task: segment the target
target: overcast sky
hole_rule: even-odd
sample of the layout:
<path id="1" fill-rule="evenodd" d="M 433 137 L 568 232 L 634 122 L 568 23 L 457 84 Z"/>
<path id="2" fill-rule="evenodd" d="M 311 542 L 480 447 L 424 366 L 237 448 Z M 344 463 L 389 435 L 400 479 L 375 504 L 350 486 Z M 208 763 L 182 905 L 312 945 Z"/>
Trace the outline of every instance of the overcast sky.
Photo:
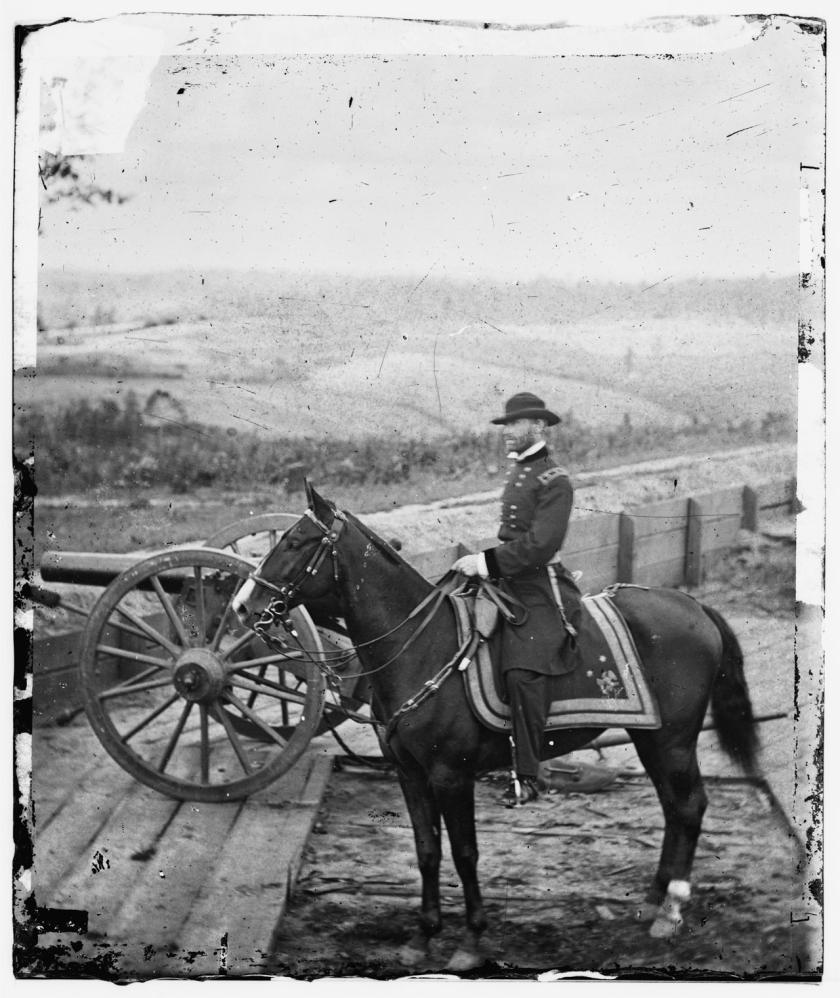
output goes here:
<path id="1" fill-rule="evenodd" d="M 670 58 L 664 34 L 660 55 L 588 55 L 585 44 L 565 55 L 282 55 L 217 53 L 211 45 L 179 55 L 44 61 L 41 113 L 49 126 L 72 121 L 95 130 L 110 115 L 119 119 L 117 151 L 93 156 L 96 180 L 132 197 L 125 205 L 70 210 L 64 205 L 44 208 L 40 249 L 42 265 L 131 271 L 225 267 L 527 279 L 533 277 L 650 280 L 681 276 L 791 274 L 798 270 L 799 164 L 822 155 L 823 66 L 813 39 L 782 18 L 740 45 Z"/>

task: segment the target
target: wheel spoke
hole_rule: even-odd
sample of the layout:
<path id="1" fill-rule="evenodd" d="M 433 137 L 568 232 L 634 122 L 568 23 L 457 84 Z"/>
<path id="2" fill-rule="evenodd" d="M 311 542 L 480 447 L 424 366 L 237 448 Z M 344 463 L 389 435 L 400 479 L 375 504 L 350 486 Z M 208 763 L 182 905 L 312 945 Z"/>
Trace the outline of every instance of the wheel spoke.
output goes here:
<path id="1" fill-rule="evenodd" d="M 114 628 L 118 630 L 122 633 L 129 634 L 144 640 L 148 640 L 148 635 L 139 629 L 129 625 L 114 617 L 108 619 L 107 628 Z"/>
<path id="2" fill-rule="evenodd" d="M 257 690 L 250 692 L 247 702 L 249 707 L 253 707 L 258 695 Z M 257 678 L 258 680 L 264 678 L 268 667 L 267 665 L 260 666 L 260 669 Z"/>
<path id="3" fill-rule="evenodd" d="M 158 766 L 158 772 L 163 773 L 169 761 L 189 715 L 194 705 L 192 701 L 187 701 L 170 739 L 168 743 Z"/>
<path id="4" fill-rule="evenodd" d="M 280 736 L 271 726 L 267 724 L 252 710 L 235 695 L 229 691 L 224 691 L 223 695 L 227 702 L 231 703 L 237 709 L 249 720 L 273 740 L 282 747 L 286 747 L 287 741 Z"/>
<path id="5" fill-rule="evenodd" d="M 139 663 L 154 665 L 159 669 L 165 667 L 166 662 L 153 656 L 118 647 L 105 644 L 97 644 L 96 651 L 101 653 Z"/>
<path id="6" fill-rule="evenodd" d="M 208 724 L 208 711 L 206 705 L 202 703 L 200 705 L 200 749 L 201 781 L 205 784 L 209 783 L 209 747 Z"/>
<path id="7" fill-rule="evenodd" d="M 160 665 L 147 669 L 138 675 L 134 676 L 103 692 L 100 696 L 105 695 L 110 695 L 121 689 L 128 688 L 133 684 L 144 681 L 159 671 L 162 665 Z"/>
<path id="8" fill-rule="evenodd" d="M 205 595 L 202 580 L 202 571 L 200 566 L 196 565 L 194 568 L 194 578 L 196 589 L 196 597 L 198 616 L 198 626 L 199 632 L 202 641 L 206 640 L 207 625 Z"/>
<path id="9" fill-rule="evenodd" d="M 183 647 L 190 647 L 192 642 L 184 626 L 183 621 L 177 613 L 168 594 L 165 592 L 157 575 L 154 575 L 149 579 L 165 612 Z"/>
<path id="10" fill-rule="evenodd" d="M 284 701 L 288 703 L 306 704 L 306 696 L 295 691 L 266 679 L 250 682 L 242 677 L 236 676 L 230 678 L 231 685 L 241 689 L 253 691 L 280 701 Z"/>
<path id="11" fill-rule="evenodd" d="M 231 612 L 234 600 L 246 580 L 239 577 L 236 587 L 229 597 L 226 604 L 217 628 L 209 647 L 211 651 L 216 651 L 224 633 L 228 618 Z"/>
<path id="12" fill-rule="evenodd" d="M 110 689 L 97 694 L 97 696 L 100 701 L 116 697 L 134 694 L 137 692 L 142 692 L 171 685 L 172 679 L 168 674 L 167 676 L 146 682 L 136 683 L 126 686 L 122 686 Z"/>
<path id="13" fill-rule="evenodd" d="M 269 665 L 294 661 L 301 661 L 302 655 L 298 652 L 291 652 L 287 654 L 283 653 L 276 653 L 247 660 L 240 660 L 233 663 L 233 667 L 228 671 L 237 672 L 247 668 L 260 667 L 264 665 Z"/>
<path id="14" fill-rule="evenodd" d="M 257 634 L 247 629 L 243 634 L 236 638 L 233 644 L 223 650 L 221 656 L 223 660 L 227 660 L 252 641 L 257 639 Z"/>
<path id="15" fill-rule="evenodd" d="M 116 611 L 128 620 L 147 637 L 155 643 L 166 649 L 174 659 L 181 653 L 181 648 L 166 637 L 131 611 L 119 605 L 115 607 Z"/>
<path id="16" fill-rule="evenodd" d="M 121 736 L 120 741 L 125 744 L 131 738 L 135 735 L 161 714 L 180 698 L 178 692 L 174 692 L 163 704 L 159 706 L 127 733 Z"/>
<path id="17" fill-rule="evenodd" d="M 233 727 L 229 718 L 224 709 L 217 707 L 214 712 L 214 715 L 220 722 L 225 729 L 230 742 L 244 771 L 250 775 L 252 770 L 238 736 Z"/>

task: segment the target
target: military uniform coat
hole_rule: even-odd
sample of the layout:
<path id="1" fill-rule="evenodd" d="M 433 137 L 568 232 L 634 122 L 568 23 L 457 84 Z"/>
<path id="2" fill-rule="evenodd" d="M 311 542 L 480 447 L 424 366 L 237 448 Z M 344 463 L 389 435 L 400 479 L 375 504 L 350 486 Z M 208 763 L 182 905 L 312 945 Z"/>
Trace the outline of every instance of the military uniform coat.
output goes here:
<path id="1" fill-rule="evenodd" d="M 560 660 L 560 650 L 569 636 L 564 617 L 574 627 L 581 614 L 579 590 L 557 556 L 565 538 L 572 509 L 573 489 L 568 473 L 554 462 L 545 446 L 511 465 L 501 499 L 502 520 L 498 535 L 500 544 L 484 551 L 489 576 L 502 582 L 529 610 L 528 620 L 521 626 L 504 626 L 501 638 L 501 667 L 503 672 L 517 668 L 549 675 L 562 674 L 574 667 L 574 662 Z"/>

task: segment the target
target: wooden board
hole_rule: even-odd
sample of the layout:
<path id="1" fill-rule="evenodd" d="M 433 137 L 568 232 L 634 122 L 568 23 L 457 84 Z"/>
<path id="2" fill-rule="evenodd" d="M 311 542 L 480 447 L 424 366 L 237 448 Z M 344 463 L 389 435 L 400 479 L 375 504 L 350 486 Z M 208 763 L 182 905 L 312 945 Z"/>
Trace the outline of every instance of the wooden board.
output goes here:
<path id="1" fill-rule="evenodd" d="M 682 585 L 684 580 L 685 564 L 684 556 L 674 559 L 637 566 L 634 576 L 634 582 L 639 585 L 658 587 L 676 587 Z"/>
<path id="2" fill-rule="evenodd" d="M 43 771 L 64 779 L 68 791 L 53 807 L 49 821 L 35 820 L 35 887 L 39 907 L 88 912 L 88 933 L 43 933 L 38 946 L 55 947 L 54 968 L 80 961 L 105 960 L 111 972 L 131 978 L 160 977 L 194 977 L 204 974 L 246 974 L 260 971 L 299 868 L 305 844 L 332 769 L 332 755 L 314 749 L 276 783 L 244 803 L 210 804 L 174 801 L 139 784 L 120 769 L 97 765 L 77 775 L 79 742 L 91 749 L 98 744 L 84 725 L 55 731 L 52 743 L 39 749 L 39 768 L 33 772 L 35 800 L 57 797 L 56 787 L 43 787 Z"/>
<path id="3" fill-rule="evenodd" d="M 634 520 L 637 544 L 640 539 L 654 534 L 682 529 L 687 513 L 687 499 L 674 499 L 654 503 L 626 511 L 633 516 Z"/>
<path id="4" fill-rule="evenodd" d="M 301 788 L 293 802 L 288 800 L 292 784 L 279 782 L 249 800 L 247 808 L 243 808 L 181 931 L 179 943 L 182 953 L 202 952 L 193 965 L 196 971 L 218 974 L 221 943 L 225 940 L 225 965 L 229 972 L 242 974 L 258 972 L 269 950 L 272 937 L 284 912 L 302 862 L 304 847 L 315 819 L 332 766 L 331 756 L 312 752 L 297 768 L 295 785 Z M 259 892 L 259 904 L 241 903 L 233 908 L 230 898 L 246 898 Z"/>
<path id="5" fill-rule="evenodd" d="M 729 516 L 739 522 L 743 511 L 743 486 L 740 485 L 701 494 L 693 497 L 700 506 L 705 517 Z"/>
<path id="6" fill-rule="evenodd" d="M 662 562 L 685 557 L 686 532 L 685 525 L 679 530 L 674 530 L 657 534 L 650 534 L 641 538 L 637 535 L 635 543 L 635 564 L 638 569 Z"/>
<path id="7" fill-rule="evenodd" d="M 704 555 L 709 552 L 732 547 L 736 542 L 741 527 L 740 520 L 730 516 L 712 517 L 704 521 L 703 528 L 703 551 Z"/>
<path id="8" fill-rule="evenodd" d="M 762 483 L 754 486 L 758 496 L 758 502 L 759 508 L 769 508 L 788 504 L 794 501 L 796 494 L 796 482 L 794 478 L 780 482 L 774 482 Z"/>
<path id="9" fill-rule="evenodd" d="M 619 515 L 612 513 L 607 514 L 597 514 L 571 522 L 563 548 L 564 554 L 584 551 L 612 545 L 618 545 L 618 531 Z"/>
<path id="10" fill-rule="evenodd" d="M 584 572 L 579 584 L 585 591 L 595 591 L 612 582 L 616 581 L 618 560 L 618 545 L 593 551 L 588 551 L 578 554 L 570 553 L 567 558 L 564 551 L 564 565 L 571 571 L 579 570 Z M 599 581 L 606 579 L 606 582 Z"/>

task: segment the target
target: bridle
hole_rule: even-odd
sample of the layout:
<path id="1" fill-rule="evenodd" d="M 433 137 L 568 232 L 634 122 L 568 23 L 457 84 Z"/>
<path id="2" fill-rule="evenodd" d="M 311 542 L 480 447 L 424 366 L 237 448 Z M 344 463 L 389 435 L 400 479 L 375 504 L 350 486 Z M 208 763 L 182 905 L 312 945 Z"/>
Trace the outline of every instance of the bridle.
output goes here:
<path id="1" fill-rule="evenodd" d="M 332 528 L 323 523 L 310 508 L 303 513 L 321 530 L 322 538 L 316 549 L 292 580 L 278 585 L 265 578 L 260 571 L 268 556 L 248 575 L 251 581 L 275 594 L 251 629 L 262 640 L 277 651 L 278 643 L 267 630 L 280 622 L 293 637 L 298 637 L 290 616 L 290 602 L 296 599 L 305 580 L 318 574 L 329 554 L 331 558 L 335 583 L 339 583 L 339 564 L 336 546 L 347 524 L 347 516 L 335 508 Z M 357 649 L 374 645 L 395 633 L 428 608 L 428 612 L 393 655 L 373 669 L 354 674 L 354 678 L 371 675 L 393 664 L 426 629 L 447 597 L 446 588 L 437 586 L 403 619 L 390 630 L 367 641 L 355 644 L 349 651 L 322 652 L 316 656 L 307 656 L 319 668 L 331 685 L 338 689 L 342 679 L 330 662 L 347 662 L 354 656 Z M 465 669 L 483 638 L 475 628 L 447 663 L 393 714 L 387 724 L 374 720 L 369 723 L 385 727 L 385 741 L 390 739 L 401 717 L 414 710 L 437 692 L 444 680 L 454 673 Z"/>
<path id="2" fill-rule="evenodd" d="M 339 565 L 336 545 L 347 524 L 347 516 L 335 508 L 333 526 L 327 526 L 308 508 L 304 513 L 321 531 L 323 536 L 315 551 L 291 581 L 278 585 L 265 578 L 260 572 L 263 562 L 247 576 L 250 580 L 276 594 L 269 602 L 260 617 L 251 627 L 254 633 L 271 647 L 276 649 L 277 643 L 268 630 L 280 623 L 294 638 L 298 637 L 290 612 L 290 602 L 296 599 L 306 578 L 316 576 L 329 553 L 332 560 L 334 581 L 339 582 Z M 435 588 L 402 620 L 389 630 L 367 641 L 354 644 L 352 649 L 333 653 L 323 651 L 317 656 L 310 656 L 331 682 L 338 683 L 342 679 L 328 663 L 343 663 L 349 661 L 358 649 L 375 645 L 393 634 L 430 607 L 429 612 L 413 631 L 395 654 L 375 668 L 367 671 L 354 673 L 355 678 L 371 675 L 382 670 L 396 661 L 425 630 L 446 598 L 446 590 Z"/>
<path id="3" fill-rule="evenodd" d="M 262 614 L 252 628 L 261 639 L 268 640 L 267 628 L 281 623 L 292 636 L 297 637 L 293 622 L 290 617 L 291 610 L 289 603 L 297 597 L 306 578 L 315 576 L 321 568 L 328 554 L 332 557 L 333 577 L 337 584 L 339 580 L 338 557 L 336 545 L 346 525 L 346 516 L 338 510 L 334 510 L 333 528 L 327 527 L 309 508 L 304 513 L 321 531 L 323 535 L 317 548 L 291 581 L 278 585 L 270 581 L 260 574 L 260 569 L 267 559 L 263 560 L 248 576 L 249 580 L 275 594 L 274 598 L 270 600 Z"/>

